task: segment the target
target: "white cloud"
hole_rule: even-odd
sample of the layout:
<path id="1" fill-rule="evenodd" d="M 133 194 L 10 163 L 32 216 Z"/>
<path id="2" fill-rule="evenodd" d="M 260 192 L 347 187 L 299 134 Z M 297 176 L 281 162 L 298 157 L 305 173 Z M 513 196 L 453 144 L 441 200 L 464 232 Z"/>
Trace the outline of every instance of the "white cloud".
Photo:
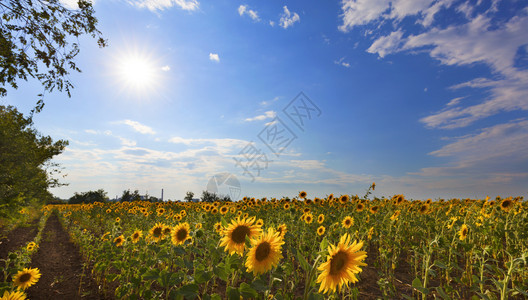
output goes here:
<path id="1" fill-rule="evenodd" d="M 209 53 L 209 59 L 212 61 L 219 62 L 220 60 L 219 55 L 214 53 Z"/>
<path id="2" fill-rule="evenodd" d="M 264 114 L 260 115 L 251 118 L 247 118 L 244 120 L 248 122 L 255 121 L 260 121 L 268 119 L 271 119 L 276 117 L 276 112 L 274 111 L 266 111 Z"/>
<path id="3" fill-rule="evenodd" d="M 238 9 L 238 12 L 241 17 L 244 13 L 245 13 L 247 9 L 247 5 L 240 5 Z"/>
<path id="4" fill-rule="evenodd" d="M 300 22 L 300 18 L 298 14 L 294 12 L 292 14 L 289 9 L 285 5 L 283 8 L 283 13 L 280 18 L 279 25 L 285 29 L 286 29 L 291 26 L 296 22 Z"/>
<path id="5" fill-rule="evenodd" d="M 279 122 L 276 120 L 275 120 L 265 123 L 265 126 L 271 126 L 276 124 Z"/>
<path id="6" fill-rule="evenodd" d="M 249 10 L 247 5 L 240 5 L 238 8 L 238 12 L 240 16 L 247 15 L 252 19 L 257 22 L 261 20 L 260 19 L 257 11 L 250 9 Z"/>
<path id="7" fill-rule="evenodd" d="M 122 120 L 124 121 L 115 122 L 119 124 L 124 124 L 129 126 L 134 130 L 140 133 L 145 134 L 155 134 L 156 132 L 150 127 L 142 124 L 136 121 L 128 120 Z"/>
<path id="8" fill-rule="evenodd" d="M 397 23 L 406 17 L 410 16 L 414 16 L 418 17 L 417 23 L 421 24 L 426 27 L 431 25 L 437 12 L 443 7 L 450 7 L 455 0 L 364 0 L 343 0 L 342 5 L 343 15 L 342 13 L 343 24 L 338 27 L 340 31 L 347 32 L 357 26 L 364 25 L 374 22 L 382 22 L 390 20 Z"/>
<path id="9" fill-rule="evenodd" d="M 344 67 L 349 68 L 351 66 L 349 62 L 344 61 L 345 59 L 345 57 L 342 57 L 341 59 L 334 61 L 334 64 L 340 65 Z"/>
<path id="10" fill-rule="evenodd" d="M 445 105 L 448 106 L 453 106 L 459 104 L 461 100 L 465 98 L 466 97 L 457 97 L 452 99 Z"/>
<path id="11" fill-rule="evenodd" d="M 492 23 L 491 9 L 486 12 L 476 16 L 461 25 L 453 25 L 441 28 L 433 27 L 420 34 L 404 36 L 404 29 L 400 28 L 388 35 L 380 37 L 374 41 L 367 51 L 371 53 L 377 53 L 381 59 L 391 53 L 416 50 L 424 51 L 444 65 L 465 66 L 481 63 L 489 66 L 497 79 L 479 78 L 452 86 L 452 90 L 468 87 L 488 90 L 489 96 L 482 99 L 479 103 L 463 108 L 448 103 L 444 109 L 420 120 L 428 127 L 450 129 L 468 126 L 478 120 L 504 111 L 521 110 L 528 110 L 528 71 L 515 68 L 514 63 L 518 49 L 528 43 L 528 13 L 528 9 L 521 10 L 518 15 L 498 24 Z M 447 7 L 451 5 L 451 1 L 441 1 L 442 6 Z M 435 14 L 440 8 L 429 7 Z M 466 11 L 471 8 L 460 8 Z"/>
<path id="12" fill-rule="evenodd" d="M 270 20 L 269 23 L 270 26 L 274 27 L 275 26 L 275 22 Z"/>
<path id="13" fill-rule="evenodd" d="M 87 133 L 92 134 L 97 134 L 97 131 L 90 129 L 88 129 L 84 131 Z"/>
<path id="14" fill-rule="evenodd" d="M 122 137 L 118 137 L 120 140 L 122 145 L 125 146 L 131 147 L 136 146 L 136 142 L 132 140 L 127 139 Z"/>
<path id="15" fill-rule="evenodd" d="M 128 0 L 129 3 L 137 7 L 142 8 L 146 8 L 152 11 L 160 11 L 174 6 L 178 6 L 181 9 L 189 11 L 194 11 L 199 9 L 199 2 L 196 0 Z"/>
<path id="16" fill-rule="evenodd" d="M 161 69 L 161 70 L 166 72 L 169 71 L 170 71 L 170 66 L 166 65 L 167 66 L 163 66 Z"/>
<path id="17" fill-rule="evenodd" d="M 261 102 L 260 105 L 265 106 L 267 106 L 279 100 L 280 98 L 277 96 L 272 99 L 273 100 L 263 101 Z"/>
<path id="18" fill-rule="evenodd" d="M 401 41 L 403 34 L 403 32 L 399 30 L 391 33 L 390 35 L 381 37 L 376 40 L 372 44 L 367 50 L 367 52 L 372 53 L 377 53 L 382 59 L 387 53 L 391 53 L 399 50 Z"/>

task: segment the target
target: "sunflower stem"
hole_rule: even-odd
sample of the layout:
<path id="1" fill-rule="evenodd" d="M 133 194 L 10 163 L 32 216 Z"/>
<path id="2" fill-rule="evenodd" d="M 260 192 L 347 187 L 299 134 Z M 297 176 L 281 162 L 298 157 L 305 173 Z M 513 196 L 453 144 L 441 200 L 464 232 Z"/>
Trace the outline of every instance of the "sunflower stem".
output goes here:
<path id="1" fill-rule="evenodd" d="M 304 295 L 303 299 L 306 300 L 307 300 L 309 295 L 311 283 L 316 272 L 315 271 L 317 267 L 319 261 L 321 257 L 321 255 L 318 255 L 314 262 L 314 263 L 308 275 L 305 287 Z"/>

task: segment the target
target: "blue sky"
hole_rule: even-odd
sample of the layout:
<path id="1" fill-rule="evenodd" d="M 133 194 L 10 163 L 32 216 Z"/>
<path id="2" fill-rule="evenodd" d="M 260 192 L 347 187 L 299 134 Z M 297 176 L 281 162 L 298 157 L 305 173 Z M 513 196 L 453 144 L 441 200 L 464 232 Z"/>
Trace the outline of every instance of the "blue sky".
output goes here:
<path id="1" fill-rule="evenodd" d="M 36 126 L 43 134 L 70 141 L 69 148 L 54 161 L 61 163 L 68 186 L 51 190 L 58 197 L 69 198 L 73 193 L 104 188 L 112 198 L 128 188 L 159 197 L 163 187 L 165 199 L 182 199 L 188 190 L 200 194 L 214 174 L 225 172 L 233 173 L 241 183 L 242 195 L 261 197 L 295 196 L 303 189 L 311 196 L 350 194 L 363 195 L 370 184 L 376 182 L 375 196 L 402 194 L 414 199 L 528 195 L 528 4 L 524 1 L 385 0 L 297 1 L 98 0 L 93 3 L 101 30 L 110 47 L 99 49 L 93 39 L 82 37 L 78 65 L 84 72 L 69 76 L 75 87 L 71 98 L 59 93 L 47 94 L 45 110 L 34 118 Z M 0 100 L 4 104 L 16 105 L 24 113 L 31 111 L 42 88 L 36 81 L 27 81 Z M 287 108 L 302 108 L 301 97 L 312 114 L 302 117 L 303 125 L 297 126 Z M 284 130 L 283 144 L 259 138 L 274 130 Z"/>

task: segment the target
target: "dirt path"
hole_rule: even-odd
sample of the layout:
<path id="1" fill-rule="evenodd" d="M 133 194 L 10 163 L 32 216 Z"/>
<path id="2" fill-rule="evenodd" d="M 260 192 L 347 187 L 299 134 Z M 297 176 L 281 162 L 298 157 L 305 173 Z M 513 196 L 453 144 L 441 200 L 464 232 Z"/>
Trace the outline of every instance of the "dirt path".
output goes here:
<path id="1" fill-rule="evenodd" d="M 39 220 L 37 219 L 32 222 L 28 226 L 18 227 L 8 233 L 6 238 L 0 240 L 0 258 L 6 258 L 9 252 L 11 252 L 25 245 L 34 239 L 37 233 Z"/>
<path id="2" fill-rule="evenodd" d="M 14 251 L 25 245 L 34 239 L 37 233 L 38 229 L 38 225 L 39 219 L 35 219 L 28 226 L 18 227 L 8 233 L 6 237 L 0 240 L 0 259 L 6 259 L 9 253 Z M 5 263 L 0 261 L 0 268 L 5 268 Z M 0 271 L 0 280 L 3 280 L 3 275 Z"/>
<path id="3" fill-rule="evenodd" d="M 82 260 L 78 249 L 70 240 L 68 235 L 60 224 L 56 215 L 51 215 L 49 218 L 43 231 L 42 239 L 37 252 L 33 255 L 32 260 L 31 267 L 40 269 L 42 275 L 38 283 L 27 290 L 28 298 L 33 300 L 44 299 L 104 299 L 98 293 L 98 285 L 87 275 L 82 276 L 82 289 L 79 294 L 79 288 L 81 280 L 81 275 L 83 267 Z"/>

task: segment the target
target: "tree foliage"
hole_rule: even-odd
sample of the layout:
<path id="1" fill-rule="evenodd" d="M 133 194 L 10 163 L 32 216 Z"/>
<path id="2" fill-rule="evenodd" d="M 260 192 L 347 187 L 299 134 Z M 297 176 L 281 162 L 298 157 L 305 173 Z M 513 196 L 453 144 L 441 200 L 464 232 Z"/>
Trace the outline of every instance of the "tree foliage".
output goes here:
<path id="1" fill-rule="evenodd" d="M 26 81 L 30 78 L 35 78 L 40 81 L 47 93 L 54 90 L 65 91 L 71 98 L 71 90 L 73 86 L 68 77 L 70 70 L 81 71 L 77 66 L 74 59 L 79 52 L 79 37 L 85 34 L 97 39 L 97 43 L 101 47 L 106 46 L 106 41 L 102 38 L 101 33 L 96 26 L 98 22 L 91 2 L 87 0 L 78 0 L 78 8 L 68 8 L 58 0 L 1 0 L 0 5 L 0 11 L 2 15 L 0 21 L 0 96 L 7 96 L 5 85 L 9 85 L 14 88 L 18 88 L 18 80 L 22 79 Z M 42 97 L 37 104 L 37 111 L 41 110 L 44 104 Z"/>
<path id="2" fill-rule="evenodd" d="M 75 193 L 68 201 L 69 204 L 92 203 L 97 202 L 105 202 L 108 200 L 107 193 L 102 189 L 100 189 L 96 191 L 91 191 L 79 193 Z"/>
<path id="3" fill-rule="evenodd" d="M 32 119 L 25 117 L 12 106 L 0 106 L 0 211 L 26 204 L 34 198 L 45 202 L 53 197 L 47 188 L 61 185 L 53 175 L 60 173 L 59 165 L 50 161 L 53 157 L 63 152 L 69 142 L 63 140 L 53 141 L 51 137 L 42 135 L 34 129 Z"/>

